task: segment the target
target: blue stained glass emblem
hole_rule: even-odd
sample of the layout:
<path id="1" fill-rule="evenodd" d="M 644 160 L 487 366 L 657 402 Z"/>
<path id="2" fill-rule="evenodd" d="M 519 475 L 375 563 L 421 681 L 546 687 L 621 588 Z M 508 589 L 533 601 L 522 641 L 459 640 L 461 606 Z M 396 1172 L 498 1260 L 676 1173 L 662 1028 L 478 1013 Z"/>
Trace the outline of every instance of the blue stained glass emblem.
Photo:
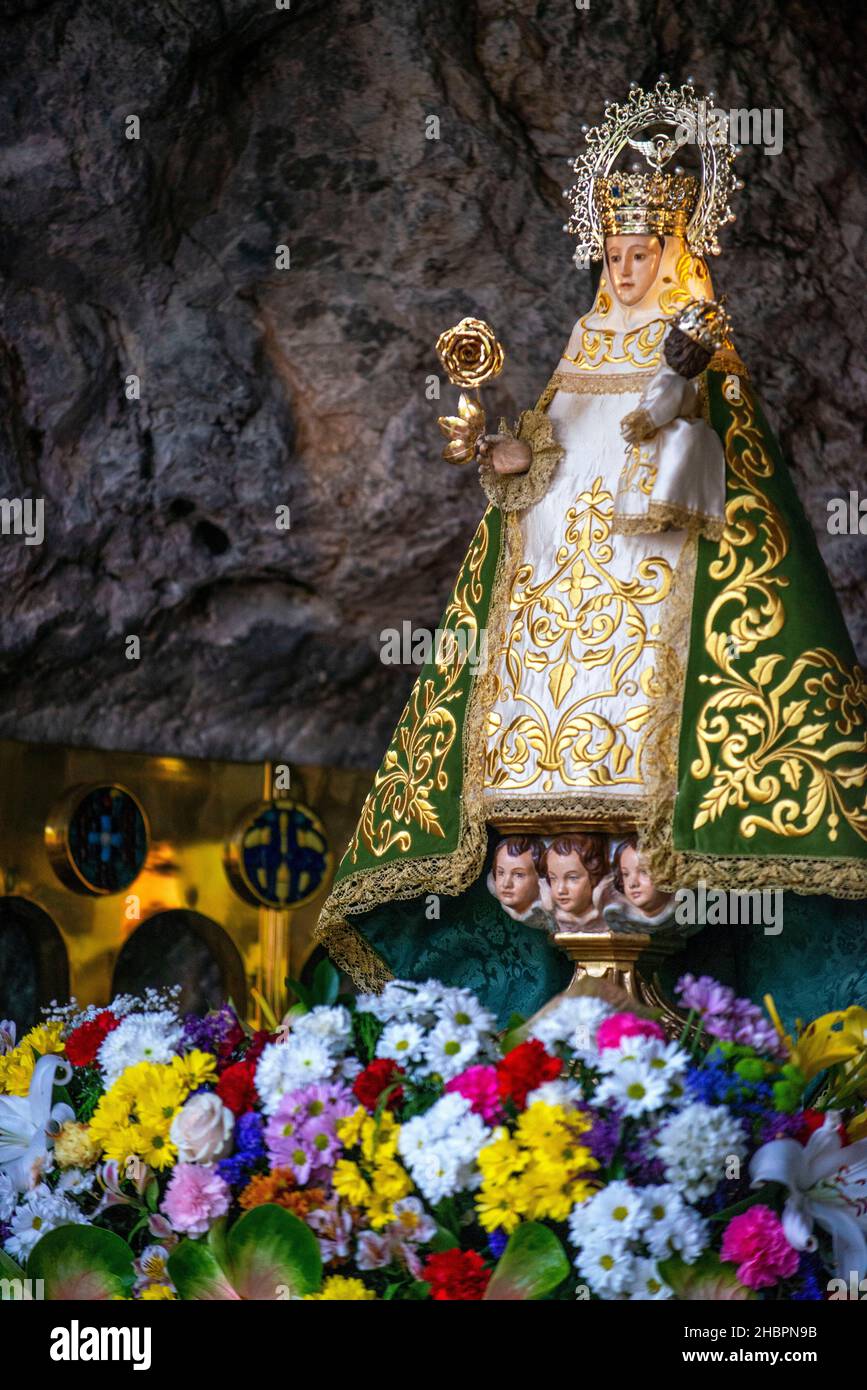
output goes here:
<path id="1" fill-rule="evenodd" d="M 136 878 L 144 865 L 148 848 L 147 828 L 141 809 L 130 794 L 119 787 L 103 786 L 87 792 L 77 804 L 69 820 L 67 842 L 69 858 L 86 886 L 95 892 L 116 893 L 128 887 Z"/>
<path id="2" fill-rule="evenodd" d="M 313 897 L 322 885 L 329 868 L 329 849 L 323 826 L 311 810 L 300 803 L 282 800 L 266 804 L 244 828 L 241 838 L 241 861 L 246 882 L 259 901 L 275 909 L 287 909 Z"/>

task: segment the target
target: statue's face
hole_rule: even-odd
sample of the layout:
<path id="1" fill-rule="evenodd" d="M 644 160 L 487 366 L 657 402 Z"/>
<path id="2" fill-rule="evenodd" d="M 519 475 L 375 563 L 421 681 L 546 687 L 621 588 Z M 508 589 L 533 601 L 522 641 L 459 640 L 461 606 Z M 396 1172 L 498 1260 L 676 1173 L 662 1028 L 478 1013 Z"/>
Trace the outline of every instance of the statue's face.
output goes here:
<path id="1" fill-rule="evenodd" d="M 662 249 L 659 239 L 651 235 L 615 235 L 606 237 L 606 260 L 611 284 L 620 303 L 628 307 L 638 303 L 648 291 L 656 278 L 662 255 Z"/>
<path id="2" fill-rule="evenodd" d="M 624 895 L 633 905 L 646 914 L 653 915 L 661 909 L 669 897 L 657 890 L 647 870 L 640 865 L 639 857 L 635 849 L 630 846 L 625 849 L 620 859 L 620 866 L 624 887 Z"/>
<path id="3" fill-rule="evenodd" d="M 501 903 L 520 914 L 526 912 L 537 901 L 539 894 L 538 875 L 532 856 L 529 852 L 514 857 L 503 850 L 497 854 L 494 869 L 494 881 L 496 896 Z"/>
<path id="4" fill-rule="evenodd" d="M 560 911 L 571 914 L 580 914 L 586 912 L 592 905 L 592 882 L 580 857 L 575 851 L 567 855 L 562 855 L 549 851 L 546 862 L 548 880 L 554 905 Z"/>

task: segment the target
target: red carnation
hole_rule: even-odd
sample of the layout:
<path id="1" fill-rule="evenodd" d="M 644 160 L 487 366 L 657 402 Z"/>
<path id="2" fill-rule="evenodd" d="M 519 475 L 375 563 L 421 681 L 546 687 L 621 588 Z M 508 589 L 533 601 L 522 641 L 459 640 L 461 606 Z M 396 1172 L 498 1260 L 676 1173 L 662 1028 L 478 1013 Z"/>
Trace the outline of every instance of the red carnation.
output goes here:
<path id="1" fill-rule="evenodd" d="M 220 1076 L 215 1089 L 217 1094 L 226 1106 L 236 1115 L 244 1114 L 255 1106 L 257 1099 L 257 1094 L 254 1082 L 255 1070 L 255 1062 L 245 1059 L 226 1068 Z"/>
<path id="2" fill-rule="evenodd" d="M 93 1019 L 78 1026 L 70 1035 L 65 1044 L 66 1056 L 73 1066 L 80 1067 L 90 1065 L 94 1060 L 105 1037 L 118 1026 L 119 1020 L 108 1010 L 103 1010 Z"/>
<path id="3" fill-rule="evenodd" d="M 481 1300 L 492 1275 L 477 1252 L 470 1250 L 449 1249 L 429 1256 L 424 1266 L 422 1276 L 431 1286 L 431 1297 L 437 1301 Z"/>
<path id="4" fill-rule="evenodd" d="M 519 1111 L 526 1106 L 527 1095 L 543 1083 L 557 1079 L 561 1075 L 562 1063 L 559 1059 L 548 1054 L 540 1041 L 533 1039 L 514 1048 L 498 1063 L 497 1070 L 498 1088 L 501 1099 L 511 1101 Z"/>
<path id="5" fill-rule="evenodd" d="M 357 1077 L 353 1086 L 353 1092 L 361 1104 L 371 1112 L 375 1110 L 381 1094 L 405 1073 L 392 1059 L 384 1058 L 372 1061 Z M 399 1086 L 389 1094 L 385 1107 L 394 1110 L 403 1098 L 403 1088 Z"/>

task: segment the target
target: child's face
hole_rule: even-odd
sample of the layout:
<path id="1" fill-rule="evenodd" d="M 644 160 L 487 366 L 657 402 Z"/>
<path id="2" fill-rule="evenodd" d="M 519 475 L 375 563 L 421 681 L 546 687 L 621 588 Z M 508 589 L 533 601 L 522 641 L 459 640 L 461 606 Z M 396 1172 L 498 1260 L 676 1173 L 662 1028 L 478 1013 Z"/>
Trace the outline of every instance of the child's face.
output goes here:
<path id="1" fill-rule="evenodd" d="M 647 870 L 640 865 L 639 857 L 635 849 L 630 846 L 623 851 L 619 862 L 623 880 L 625 897 L 635 906 L 645 913 L 652 913 L 659 910 L 666 900 L 666 896 L 658 892 Z"/>
<path id="2" fill-rule="evenodd" d="M 547 876 L 556 910 L 572 914 L 579 914 L 585 912 L 592 906 L 592 883 L 581 858 L 575 851 L 563 856 L 549 851 L 547 858 Z"/>
<path id="3" fill-rule="evenodd" d="M 494 881 L 496 896 L 502 904 L 519 913 L 526 912 L 537 901 L 539 894 L 538 874 L 531 853 L 527 852 L 517 856 L 512 856 L 505 850 L 500 850 L 496 855 L 494 867 Z"/>

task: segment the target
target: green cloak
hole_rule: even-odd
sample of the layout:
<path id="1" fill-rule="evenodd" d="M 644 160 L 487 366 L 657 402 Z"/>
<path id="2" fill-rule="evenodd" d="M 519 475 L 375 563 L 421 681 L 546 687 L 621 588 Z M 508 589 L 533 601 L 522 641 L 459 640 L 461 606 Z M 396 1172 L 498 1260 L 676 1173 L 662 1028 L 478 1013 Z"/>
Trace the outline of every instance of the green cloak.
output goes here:
<path id="1" fill-rule="evenodd" d="M 722 889 L 779 888 L 843 898 L 867 898 L 867 689 L 819 551 L 773 434 L 746 380 L 730 393 L 724 372 L 706 372 L 706 416 L 725 447 L 727 491 L 726 530 L 720 542 L 696 537 L 687 548 L 667 603 L 661 675 L 666 716 L 653 758 L 647 821 L 640 828 L 640 846 L 657 884 L 670 890 L 704 881 Z M 421 672 L 378 772 L 320 918 L 318 933 L 332 956 L 362 988 L 378 988 L 392 973 L 390 960 L 404 973 L 438 973 L 390 942 L 379 907 L 416 899 L 413 923 L 421 934 L 440 932 L 437 897 L 456 899 L 481 877 L 488 844 L 482 788 L 484 714 L 490 697 L 490 674 L 472 663 L 472 638 L 487 629 L 509 586 L 504 540 L 507 515 L 491 505 L 479 524 L 439 627 L 465 639 L 438 651 Z M 550 969 L 551 946 L 536 931 L 517 970 Z"/>

